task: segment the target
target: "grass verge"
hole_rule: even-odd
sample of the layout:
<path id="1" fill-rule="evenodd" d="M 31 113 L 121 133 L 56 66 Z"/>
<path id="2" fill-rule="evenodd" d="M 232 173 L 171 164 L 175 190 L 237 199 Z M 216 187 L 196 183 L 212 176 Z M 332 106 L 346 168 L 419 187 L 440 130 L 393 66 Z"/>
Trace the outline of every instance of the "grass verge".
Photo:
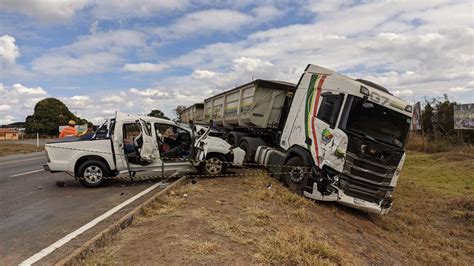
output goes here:
<path id="1" fill-rule="evenodd" d="M 454 152 L 431 154 L 410 152 L 394 195 L 395 199 L 394 206 L 387 216 L 372 215 L 332 203 L 314 202 L 291 193 L 277 181 L 264 174 L 258 176 L 205 179 L 199 179 L 197 184 L 187 183 L 176 189 L 142 213 L 142 217 L 107 246 L 96 252 L 89 262 L 105 261 L 109 263 L 134 264 L 289 264 L 329 265 L 364 264 L 472 264 L 474 256 L 474 200 L 472 191 L 474 184 L 474 158 Z"/>
<path id="2" fill-rule="evenodd" d="M 4 143 L 0 142 L 0 156 L 15 154 L 20 154 L 36 152 L 45 150 L 44 149 L 44 147 L 41 147 L 37 148 L 36 145 L 26 144 L 20 144 Z"/>

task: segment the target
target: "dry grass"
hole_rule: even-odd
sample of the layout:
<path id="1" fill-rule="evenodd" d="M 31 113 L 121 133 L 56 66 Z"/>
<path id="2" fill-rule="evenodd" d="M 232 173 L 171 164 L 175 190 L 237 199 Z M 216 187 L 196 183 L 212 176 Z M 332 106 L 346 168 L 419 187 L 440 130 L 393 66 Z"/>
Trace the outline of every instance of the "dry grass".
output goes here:
<path id="1" fill-rule="evenodd" d="M 349 264 L 409 264 L 458 264 L 465 265 L 472 264 L 474 256 L 474 196 L 472 192 L 474 184 L 474 158 L 451 152 L 431 154 L 410 152 L 394 195 L 394 206 L 387 216 L 371 215 L 335 204 L 314 202 L 291 193 L 277 181 L 265 175 L 231 178 L 200 179 L 197 184 L 185 184 L 144 210 L 141 221 L 121 233 L 122 237 L 110 245 L 92 261 L 105 262 L 115 261 L 125 264 L 235 264 L 239 265 L 258 264 L 302 264 L 306 265 Z"/>
<path id="2" fill-rule="evenodd" d="M 386 232 L 385 236 L 398 245 L 410 255 L 412 259 L 425 264 L 460 264 L 473 260 L 474 252 L 472 248 L 474 244 L 474 195 L 472 191 L 474 184 L 474 159 L 465 156 L 462 160 L 448 160 L 439 156 L 420 153 L 411 153 L 408 157 L 396 191 L 394 207 L 389 215 L 384 217 L 378 216 L 372 216 L 374 223 Z"/>
<path id="3" fill-rule="evenodd" d="M 238 223 L 222 219 L 217 219 L 213 218 L 207 220 L 214 232 L 223 236 L 228 237 L 232 241 L 241 245 L 245 245 L 253 243 L 253 239 L 248 236 L 250 231 L 243 226 Z"/>
<path id="4" fill-rule="evenodd" d="M 44 147 L 41 147 L 37 148 L 36 145 L 24 144 L 2 143 L 0 140 L 0 156 L 15 154 L 20 154 L 36 152 L 45 150 L 44 149 Z"/>
<path id="5" fill-rule="evenodd" d="M 179 243 L 185 246 L 184 247 L 188 249 L 195 254 L 200 255 L 215 255 L 219 253 L 219 247 L 218 243 L 214 242 L 206 241 L 186 240 L 184 240 Z"/>
<path id="6" fill-rule="evenodd" d="M 259 244 L 259 250 L 255 255 L 257 262 L 269 264 L 288 264 L 311 265 L 318 265 L 343 263 L 343 258 L 339 252 L 329 245 L 326 241 L 322 241 L 316 237 L 314 233 L 306 229 L 290 228 L 285 228 L 285 230 L 277 231 L 274 235 L 270 235 L 261 240 Z"/>
<path id="7" fill-rule="evenodd" d="M 474 146 L 465 144 L 464 146 L 460 144 L 455 141 L 445 137 L 437 139 L 430 139 L 426 137 L 424 138 L 420 135 L 414 134 L 410 134 L 407 144 L 407 148 L 408 150 L 421 152 L 433 154 L 434 153 L 439 153 L 452 152 L 474 156 Z"/>

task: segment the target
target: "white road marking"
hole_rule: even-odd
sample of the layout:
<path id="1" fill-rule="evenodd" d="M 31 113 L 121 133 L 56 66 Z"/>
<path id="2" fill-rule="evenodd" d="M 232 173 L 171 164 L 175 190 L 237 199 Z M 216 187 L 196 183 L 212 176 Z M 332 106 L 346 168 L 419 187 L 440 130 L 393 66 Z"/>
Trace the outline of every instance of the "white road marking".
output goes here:
<path id="1" fill-rule="evenodd" d="M 40 260 L 73 239 L 112 215 L 124 207 L 130 204 L 139 198 L 165 183 L 166 182 L 162 181 L 155 184 L 146 189 L 111 209 L 83 226 L 69 234 L 37 253 L 32 256 L 18 265 L 30 265 Z M 170 176 L 176 175 L 176 173 Z"/>
<path id="2" fill-rule="evenodd" d="M 9 177 L 15 177 L 29 174 L 38 172 L 43 171 L 45 170 L 43 169 L 38 169 L 40 170 L 35 170 L 31 171 L 18 174 L 12 175 Z"/>

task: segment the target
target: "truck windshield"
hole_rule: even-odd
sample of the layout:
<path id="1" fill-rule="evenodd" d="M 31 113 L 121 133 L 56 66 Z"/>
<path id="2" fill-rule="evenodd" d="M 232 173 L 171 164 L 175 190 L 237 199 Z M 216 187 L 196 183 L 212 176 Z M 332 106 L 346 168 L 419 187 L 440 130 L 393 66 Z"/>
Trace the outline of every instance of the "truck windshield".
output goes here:
<path id="1" fill-rule="evenodd" d="M 351 96 L 347 98 L 350 105 L 348 109 L 348 117 L 342 128 L 351 133 L 362 135 L 370 139 L 386 143 L 403 149 L 410 124 L 410 119 L 409 117 L 398 112 L 377 104 L 370 103 L 364 105 L 364 101 L 361 97 Z"/>

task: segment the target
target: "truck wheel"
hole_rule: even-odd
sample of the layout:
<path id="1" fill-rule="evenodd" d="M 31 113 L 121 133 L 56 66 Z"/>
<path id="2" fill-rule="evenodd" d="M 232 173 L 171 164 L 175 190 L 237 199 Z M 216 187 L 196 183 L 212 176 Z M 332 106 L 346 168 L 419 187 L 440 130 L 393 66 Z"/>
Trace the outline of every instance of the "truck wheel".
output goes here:
<path id="1" fill-rule="evenodd" d="M 241 148 L 245 153 L 244 163 L 247 163 L 252 161 L 254 161 L 250 159 L 251 155 L 250 154 L 250 150 L 248 142 L 244 139 L 245 140 L 241 140 L 239 144 L 239 148 Z"/>
<path id="2" fill-rule="evenodd" d="M 259 146 L 263 146 L 266 144 L 265 143 L 262 139 L 258 138 L 250 137 L 242 137 L 239 143 L 239 147 L 246 152 L 245 158 L 245 162 L 248 163 L 254 163 L 255 161 L 255 153 Z"/>
<path id="3" fill-rule="evenodd" d="M 224 156 L 217 154 L 211 154 L 206 160 L 206 161 L 201 163 L 200 166 L 200 170 L 201 174 L 206 175 L 218 175 L 226 173 L 228 165 L 226 161 Z"/>
<path id="4" fill-rule="evenodd" d="M 283 171 L 281 171 L 285 173 L 283 179 L 285 184 L 289 189 L 291 191 L 299 195 L 302 195 L 305 184 L 307 182 L 308 174 L 307 170 L 303 161 L 300 157 L 296 156 L 296 157 L 291 158 L 285 163 Z"/>
<path id="5" fill-rule="evenodd" d="M 107 166 L 102 162 L 98 160 L 88 160 L 79 167 L 78 171 L 78 175 L 80 183 L 84 186 L 90 188 L 95 188 L 104 185 L 105 181 L 104 177 L 110 177 L 109 172 Z"/>

